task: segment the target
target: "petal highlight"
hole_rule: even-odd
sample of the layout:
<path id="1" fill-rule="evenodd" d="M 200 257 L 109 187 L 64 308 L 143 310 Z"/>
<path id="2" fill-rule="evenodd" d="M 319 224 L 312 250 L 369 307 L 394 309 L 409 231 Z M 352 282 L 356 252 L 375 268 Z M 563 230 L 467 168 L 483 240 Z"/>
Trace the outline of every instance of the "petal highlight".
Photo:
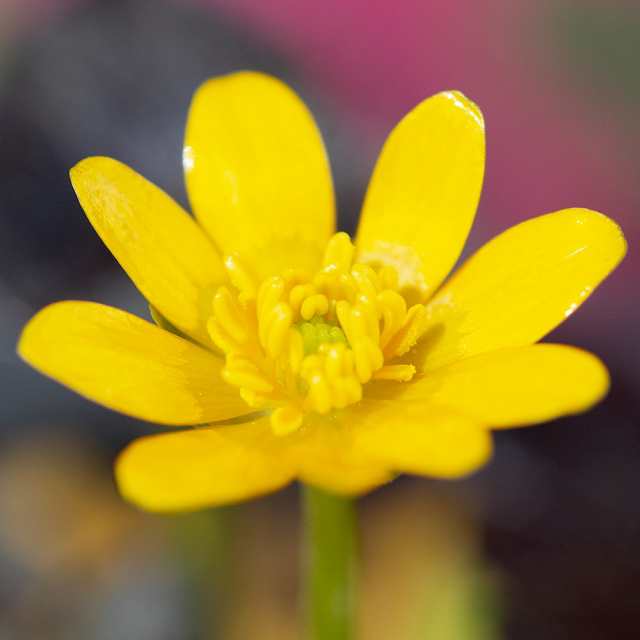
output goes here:
<path id="1" fill-rule="evenodd" d="M 34 316 L 24 329 L 18 345 L 18 354 L 36 369 L 90 399 L 117 411 L 148 421 L 170 425 L 188 425 L 227 419 L 248 413 L 248 408 L 234 388 L 223 382 L 220 372 L 224 362 L 204 349 L 165 331 L 146 321 L 118 309 L 94 303 L 69 301 L 50 305 Z"/>
<path id="2" fill-rule="evenodd" d="M 583 350 L 564 345 L 550 344 L 538 344 L 530 346 L 502 349 L 471 357 L 429 373 L 401 388 L 398 393 L 388 388 L 389 395 L 394 395 L 397 402 L 421 404 L 430 403 L 445 406 L 478 422 L 496 428 L 526 426 L 585 411 L 603 398 L 609 388 L 609 377 L 606 368 L 597 357 Z"/>
<path id="3" fill-rule="evenodd" d="M 491 240 L 467 261 L 427 304 L 426 330 L 411 359 L 419 371 L 431 371 L 448 363 L 481 353 L 508 346 L 522 346 L 536 342 L 558 325 L 577 308 L 620 261 L 626 252 L 626 243 L 619 226 L 602 214 L 584 209 L 568 209 L 531 219 L 513 227 Z"/>
<path id="4" fill-rule="evenodd" d="M 450 91 L 438 94 L 424 101 L 408 114 L 391 133 L 383 148 L 372 177 L 366 197 L 356 240 L 359 261 L 387 264 L 397 268 L 401 286 L 414 292 L 415 301 L 424 301 L 446 277 L 459 256 L 474 218 L 483 180 L 485 152 L 484 121 L 477 106 L 460 93 Z"/>
<path id="5" fill-rule="evenodd" d="M 191 104 L 186 131 L 183 160 L 188 194 L 195 214 L 224 254 L 237 254 L 259 280 L 292 267 L 312 271 L 319 266 L 324 247 L 335 227 L 334 197 L 330 170 L 322 140 L 312 116 L 297 95 L 279 80 L 261 73 L 241 72 L 209 80 L 198 89 Z"/>
<path id="6" fill-rule="evenodd" d="M 147 510 L 161 512 L 185 511 L 237 502 L 279 489 L 291 481 L 294 475 L 286 459 L 277 455 L 276 436 L 271 435 L 269 422 L 265 419 L 252 423 L 220 427 L 211 427 L 141 438 L 129 445 L 116 461 L 116 480 L 124 498 Z"/>
<path id="7" fill-rule="evenodd" d="M 70 170 L 71 180 L 81 205 L 95 230 L 144 296 L 174 325 L 206 346 L 212 344 L 204 326 L 211 311 L 211 300 L 216 287 L 226 279 L 221 260 L 214 247 L 192 218 L 164 192 L 127 166 L 113 159 L 104 157 L 91 157 L 80 162 Z"/>

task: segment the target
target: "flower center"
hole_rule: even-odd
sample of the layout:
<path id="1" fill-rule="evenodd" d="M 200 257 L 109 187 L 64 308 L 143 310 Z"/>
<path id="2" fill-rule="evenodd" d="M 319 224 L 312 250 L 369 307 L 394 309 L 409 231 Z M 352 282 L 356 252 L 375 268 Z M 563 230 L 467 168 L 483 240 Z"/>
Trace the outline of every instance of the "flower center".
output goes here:
<path id="1" fill-rule="evenodd" d="M 302 334 L 304 355 L 306 356 L 318 352 L 323 344 L 330 344 L 341 343 L 348 345 L 345 334 L 339 326 L 325 322 L 321 316 L 316 316 L 309 321 L 299 322 L 293 326 Z"/>
<path id="2" fill-rule="evenodd" d="M 407 364 L 394 364 L 393 360 L 410 350 L 422 334 L 425 314 L 424 305 L 418 304 L 409 307 L 398 289 L 398 277 L 394 268 L 386 266 L 379 268 L 353 262 L 355 249 L 347 233 L 337 233 L 328 242 L 322 267 L 314 276 L 293 270 L 267 279 L 258 285 L 235 256 L 225 257 L 225 265 L 236 292 L 225 286 L 218 288 L 213 301 L 213 313 L 208 323 L 208 329 L 213 341 L 227 356 L 222 377 L 237 388 L 249 406 L 259 409 L 272 409 L 271 422 L 275 432 L 284 435 L 301 427 L 306 413 L 326 414 L 357 402 L 362 398 L 363 386 L 372 379 L 407 381 L 413 377 L 416 368 Z"/>

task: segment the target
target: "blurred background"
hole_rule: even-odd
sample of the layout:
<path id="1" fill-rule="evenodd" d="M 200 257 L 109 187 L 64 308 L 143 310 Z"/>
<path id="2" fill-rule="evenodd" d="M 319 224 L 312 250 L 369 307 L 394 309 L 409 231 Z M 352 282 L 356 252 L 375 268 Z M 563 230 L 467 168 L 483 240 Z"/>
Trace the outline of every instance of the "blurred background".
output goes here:
<path id="1" fill-rule="evenodd" d="M 152 428 L 99 408 L 35 373 L 17 359 L 14 346 L 22 325 L 42 305 L 65 298 L 93 299 L 147 315 L 144 303 L 89 226 L 71 190 L 66 171 L 77 161 L 90 154 L 110 155 L 128 163 L 186 205 L 181 168 L 181 141 L 191 93 L 208 76 L 249 68 L 274 73 L 293 85 L 312 107 L 327 140 L 337 186 L 341 227 L 353 231 L 370 171 L 385 136 L 402 115 L 424 97 L 444 89 L 461 89 L 482 107 L 487 122 L 488 158 L 484 192 L 467 253 L 501 230 L 532 216 L 574 205 L 603 211 L 621 223 L 632 248 L 624 263 L 587 303 L 550 337 L 598 352 L 612 369 L 613 387 L 607 400 L 591 413 L 533 429 L 498 433 L 494 462 L 475 476 L 457 483 L 402 479 L 362 500 L 362 596 L 359 627 L 362 639 L 498 640 L 637 638 L 640 625 L 640 424 L 640 352 L 637 243 L 640 238 L 640 7 L 637 1 L 573 0 L 397 0 L 325 0 L 320 4 L 289 0 L 0 0 L 0 639 L 138 639 L 255 638 L 284 640 L 297 637 L 298 508 L 296 488 L 244 505 L 179 517 L 148 516 L 123 503 L 114 490 L 110 465 L 120 447 Z"/>

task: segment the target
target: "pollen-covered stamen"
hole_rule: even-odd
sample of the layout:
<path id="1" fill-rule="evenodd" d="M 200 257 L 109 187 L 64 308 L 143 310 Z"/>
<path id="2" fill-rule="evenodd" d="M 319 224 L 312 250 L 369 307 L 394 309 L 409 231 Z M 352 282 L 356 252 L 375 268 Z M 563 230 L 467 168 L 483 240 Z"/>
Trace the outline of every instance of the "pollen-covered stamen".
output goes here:
<path id="1" fill-rule="evenodd" d="M 423 333 L 424 307 L 418 304 L 408 308 L 405 300 L 398 290 L 398 276 L 394 268 L 386 266 L 377 269 L 370 265 L 354 263 L 355 249 L 347 234 L 337 233 L 328 243 L 321 269 L 311 276 L 294 270 L 269 278 L 259 284 L 236 256 L 227 257 L 224 262 L 237 293 L 220 286 L 214 297 L 208 328 L 213 341 L 226 355 L 223 379 L 239 388 L 242 397 L 251 407 L 272 409 L 271 420 L 275 434 L 285 435 L 300 428 L 307 412 L 326 414 L 360 401 L 364 385 L 372 379 L 405 382 L 413 377 L 415 370 L 412 365 L 388 363 L 409 350 Z"/>

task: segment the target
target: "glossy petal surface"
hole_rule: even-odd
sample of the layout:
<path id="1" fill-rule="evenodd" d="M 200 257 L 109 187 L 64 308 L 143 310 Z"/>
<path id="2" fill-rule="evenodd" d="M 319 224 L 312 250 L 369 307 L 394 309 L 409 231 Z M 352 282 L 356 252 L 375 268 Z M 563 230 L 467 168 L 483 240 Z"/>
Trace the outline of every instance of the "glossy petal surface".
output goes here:
<path id="1" fill-rule="evenodd" d="M 289 482 L 294 475 L 286 459 L 276 455 L 273 445 L 277 444 L 267 422 L 264 420 L 248 424 L 203 428 L 142 438 L 135 441 L 121 454 L 116 464 L 116 479 L 123 497 L 148 510 L 155 511 L 182 511 L 237 502 L 278 489 Z"/>
<path id="2" fill-rule="evenodd" d="M 492 453 L 491 434 L 475 421 L 428 402 L 412 403 L 388 402 L 377 398 L 363 401 L 345 412 L 345 420 L 352 422 L 354 447 L 373 464 L 381 465 L 393 471 L 443 478 L 459 477 L 470 473 L 486 463 Z"/>
<path id="3" fill-rule="evenodd" d="M 399 270 L 401 285 L 416 290 L 415 297 L 423 301 L 446 277 L 459 256 L 474 218 L 483 179 L 485 154 L 484 123 L 479 108 L 459 92 L 444 92 L 425 100 L 405 117 L 392 132 L 384 146 L 374 171 L 366 197 L 356 240 L 360 260 L 391 265 Z"/>
<path id="4" fill-rule="evenodd" d="M 224 254 L 237 254 L 260 279 L 292 267 L 314 270 L 319 264 L 325 244 L 334 229 L 334 202 L 331 175 L 322 140 L 310 113 L 294 92 L 277 79 L 259 73 L 243 72 L 209 80 L 199 88 L 193 99 L 188 119 L 183 160 L 188 193 L 195 214 Z"/>
<path id="5" fill-rule="evenodd" d="M 376 391 L 380 395 L 395 399 L 398 403 L 435 404 L 448 407 L 481 423 L 497 428 L 531 425 L 586 410 L 603 398 L 609 387 L 609 377 L 606 369 L 598 358 L 587 352 L 570 346 L 551 344 L 539 344 L 531 346 L 501 349 L 465 359 L 427 374 L 400 388 L 381 387 Z"/>
<path id="6" fill-rule="evenodd" d="M 221 259 L 210 241 L 191 217 L 173 200 L 161 190 L 124 164 L 107 157 L 92 157 L 79 162 L 70 172 L 72 183 L 81 204 L 93 227 L 144 296 L 174 325 L 203 344 L 209 345 L 210 341 L 205 326 L 214 289 L 225 280 Z"/>
<path id="7" fill-rule="evenodd" d="M 220 374 L 223 362 L 201 347 L 171 334 L 142 319 L 114 308 L 89 302 L 62 302 L 48 306 L 37 314 L 25 327 L 18 346 L 19 354 L 36 369 L 90 399 L 117 411 L 142 419 L 169 425 L 186 425 L 225 419 L 249 413 L 248 408 L 234 389 L 222 381 Z"/>
<path id="8" fill-rule="evenodd" d="M 427 329 L 411 358 L 419 370 L 432 370 L 454 361 L 502 347 L 528 345 L 539 340 L 559 324 L 584 302 L 597 286 L 620 261 L 625 254 L 626 244 L 620 228 L 603 214 L 583 209 L 569 209 L 534 218 L 509 229 L 489 242 L 466 262 L 427 304 Z"/>

